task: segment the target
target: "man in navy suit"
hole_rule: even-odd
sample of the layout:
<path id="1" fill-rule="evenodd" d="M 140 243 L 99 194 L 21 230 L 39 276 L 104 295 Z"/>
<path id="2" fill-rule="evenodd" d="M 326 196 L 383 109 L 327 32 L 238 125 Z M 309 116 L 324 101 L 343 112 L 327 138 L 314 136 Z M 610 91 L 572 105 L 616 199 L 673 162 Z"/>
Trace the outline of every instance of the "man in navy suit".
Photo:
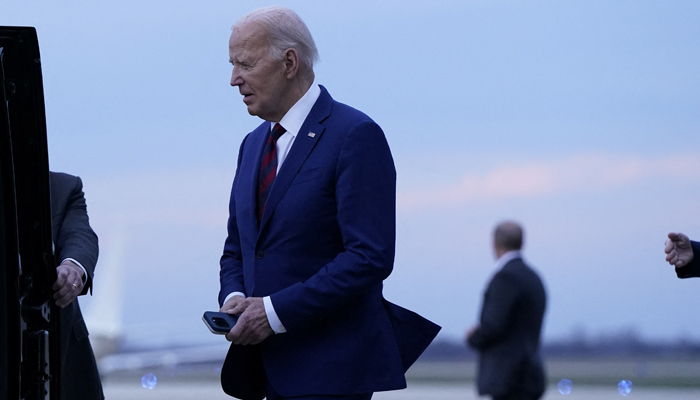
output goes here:
<path id="1" fill-rule="evenodd" d="M 439 327 L 409 311 L 383 300 L 382 283 L 392 271 L 395 247 L 395 170 L 390 150 L 381 128 L 365 114 L 333 99 L 325 88 L 314 83 L 313 65 L 319 56 L 308 28 L 293 11 L 279 6 L 252 11 L 233 26 L 228 51 L 233 68 L 231 85 L 238 88 L 249 113 L 265 121 L 245 137 L 239 151 L 238 165 L 231 192 L 227 238 L 221 260 L 219 301 L 223 312 L 242 315 L 226 337 L 233 342 L 221 372 L 224 392 L 241 399 L 354 399 L 370 399 L 373 392 L 406 388 L 404 373 L 436 335 Z"/>
<path id="2" fill-rule="evenodd" d="M 59 264 L 57 268 L 57 280 L 53 286 L 55 303 L 61 307 L 61 400 L 100 400 L 104 399 L 100 378 L 77 297 L 91 291 L 92 279 L 98 256 L 98 238 L 90 226 L 87 212 L 87 208 L 80 178 L 62 173 L 50 172 L 49 178 L 50 184 L 52 220 L 52 234 L 54 242 L 56 259 Z"/>
<path id="3" fill-rule="evenodd" d="M 478 393 L 491 395 L 494 400 L 538 400 L 544 391 L 545 378 L 539 354 L 540 335 L 546 302 L 546 295 L 542 282 L 536 273 L 525 264 L 520 253 L 523 239 L 522 227 L 513 222 L 505 222 L 498 225 L 494 232 L 493 245 L 499 269 L 490 282 L 484 296 L 480 324 L 471 329 L 467 335 L 468 344 L 480 353 L 478 380 Z"/>

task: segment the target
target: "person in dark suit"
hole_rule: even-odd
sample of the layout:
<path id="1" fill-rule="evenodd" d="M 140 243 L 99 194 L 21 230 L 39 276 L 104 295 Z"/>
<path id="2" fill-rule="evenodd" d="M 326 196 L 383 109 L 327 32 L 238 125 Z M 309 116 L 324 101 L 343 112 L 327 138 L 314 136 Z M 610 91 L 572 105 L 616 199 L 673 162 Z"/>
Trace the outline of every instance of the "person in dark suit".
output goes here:
<path id="1" fill-rule="evenodd" d="M 230 198 L 228 233 L 221 262 L 219 303 L 223 312 L 242 315 L 226 337 L 233 342 L 220 375 L 225 393 L 244 399 L 355 399 L 370 399 L 373 392 L 406 388 L 404 374 L 441 328 L 416 314 L 383 300 L 382 283 L 392 271 L 395 247 L 395 205 L 396 175 L 390 150 L 381 128 L 365 114 L 334 100 L 325 88 L 314 83 L 313 63 L 319 56 L 306 24 L 292 11 L 279 6 L 253 11 L 234 25 L 229 43 L 229 55 L 233 68 L 231 85 L 238 88 L 249 113 L 265 121 L 245 137 L 239 149 L 237 169 Z"/>
<path id="2" fill-rule="evenodd" d="M 523 240 L 523 229 L 515 222 L 505 222 L 498 225 L 494 232 L 493 243 L 498 269 L 485 292 L 480 320 L 480 324 L 471 329 L 467 335 L 467 343 L 479 352 L 478 391 L 480 395 L 491 395 L 494 400 L 535 400 L 540 398 L 544 391 L 545 377 L 539 354 L 540 335 L 546 304 L 546 296 L 543 284 L 538 275 L 524 262 L 520 253 Z"/>
<path id="3" fill-rule="evenodd" d="M 696 252 L 700 252 L 700 242 L 691 241 L 688 236 L 682 233 L 669 233 L 668 238 L 665 244 L 666 261 L 670 264 L 674 266 L 678 277 L 682 279 L 693 277 L 700 277 L 700 263 L 696 262 L 694 256 Z"/>
<path id="4" fill-rule="evenodd" d="M 57 263 L 57 280 L 53 286 L 55 291 L 54 299 L 61 308 L 61 399 L 66 400 L 100 400 L 104 399 L 101 383 L 92 349 L 88 337 L 88 332 L 82 316 L 77 297 L 92 290 L 92 279 L 98 255 L 98 238 L 89 225 L 86 203 L 80 178 L 63 173 L 50 172 L 50 184 L 52 219 L 52 232 Z"/>

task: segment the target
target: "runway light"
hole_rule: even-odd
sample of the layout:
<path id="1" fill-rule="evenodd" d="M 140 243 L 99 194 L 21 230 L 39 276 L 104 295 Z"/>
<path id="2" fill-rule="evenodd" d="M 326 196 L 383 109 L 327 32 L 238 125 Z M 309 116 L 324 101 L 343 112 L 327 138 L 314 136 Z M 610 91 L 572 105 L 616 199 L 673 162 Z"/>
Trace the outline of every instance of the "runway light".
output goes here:
<path id="1" fill-rule="evenodd" d="M 154 374 L 150 373 L 148 373 L 141 378 L 141 383 L 142 387 L 148 389 L 152 389 L 156 386 L 157 382 L 157 378 Z"/>
<path id="2" fill-rule="evenodd" d="M 567 395 L 571 393 L 573 387 L 573 383 L 571 380 L 567 379 L 561 379 L 557 385 L 558 391 L 563 395 Z"/>
<path id="3" fill-rule="evenodd" d="M 628 380 L 623 380 L 619 382 L 618 387 L 618 391 L 622 396 L 626 396 L 631 392 L 632 388 L 632 382 Z"/>

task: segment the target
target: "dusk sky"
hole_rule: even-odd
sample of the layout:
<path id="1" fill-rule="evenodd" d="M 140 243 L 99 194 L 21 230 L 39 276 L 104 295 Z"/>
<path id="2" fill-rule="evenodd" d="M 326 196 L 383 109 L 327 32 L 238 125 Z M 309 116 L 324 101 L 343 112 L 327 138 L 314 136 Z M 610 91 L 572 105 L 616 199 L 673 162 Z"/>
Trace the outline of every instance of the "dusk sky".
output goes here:
<path id="1" fill-rule="evenodd" d="M 543 276 L 549 296 L 544 332 L 545 340 L 563 338 L 577 331 L 594 336 L 634 329 L 645 339 L 700 338 L 700 279 L 680 281 L 664 259 L 663 246 L 668 231 L 681 231 L 700 241 L 700 1 L 609 1 L 387 0 L 319 1 L 280 1 L 298 13 L 311 29 L 321 56 L 315 75 L 335 99 L 365 112 L 383 127 L 395 159 L 398 179 L 397 252 L 394 272 L 385 282 L 385 297 L 444 326 L 442 338 L 461 339 L 465 330 L 477 321 L 484 287 L 495 268 L 489 238 L 494 225 L 505 218 L 520 221 L 526 229 L 525 259 Z M 43 68 L 51 169 L 79 175 L 83 179 L 92 225 L 100 237 L 101 257 L 96 270 L 93 299 L 83 301 L 86 313 L 99 301 L 122 312 L 126 339 L 201 342 L 216 340 L 201 323 L 202 312 L 217 309 L 219 260 L 225 237 L 228 198 L 240 141 L 262 121 L 248 115 L 237 89 L 229 86 L 228 40 L 231 25 L 245 13 L 269 4 L 256 1 L 62 1 L 4 0 L 0 24 L 37 27 Z M 123 276 L 121 297 L 108 290 L 118 278 Z"/>

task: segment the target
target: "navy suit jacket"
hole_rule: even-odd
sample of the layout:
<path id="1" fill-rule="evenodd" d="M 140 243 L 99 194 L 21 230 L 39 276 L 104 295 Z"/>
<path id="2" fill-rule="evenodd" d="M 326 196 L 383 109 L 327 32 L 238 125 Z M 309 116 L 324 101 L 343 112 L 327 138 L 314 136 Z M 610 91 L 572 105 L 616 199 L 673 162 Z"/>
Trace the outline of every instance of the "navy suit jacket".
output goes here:
<path id="1" fill-rule="evenodd" d="M 676 272 L 678 277 L 682 279 L 693 277 L 700 277 L 700 260 L 698 260 L 698 256 L 700 253 L 700 242 L 691 241 L 691 244 L 694 255 L 693 260 L 687 265 L 680 268 L 676 268 Z"/>
<path id="2" fill-rule="evenodd" d="M 54 241 L 56 262 L 59 263 L 68 258 L 76 259 L 87 271 L 87 279 L 81 295 L 85 294 L 92 289 L 92 280 L 99 252 L 97 236 L 90 226 L 85 199 L 80 178 L 63 173 L 50 172 L 50 182 L 52 225 L 52 236 Z M 62 399 L 67 400 L 103 399 L 102 388 L 93 353 L 88 340 L 88 332 L 77 299 L 61 310 L 61 331 L 62 379 Z"/>
<path id="3" fill-rule="evenodd" d="M 225 391 L 235 397 L 247 399 L 262 398 L 266 379 L 283 396 L 322 394 L 337 395 L 400 389 L 406 386 L 404 372 L 432 340 L 440 328 L 416 314 L 384 301 L 381 282 L 392 272 L 395 247 L 395 209 L 396 175 L 390 150 L 381 128 L 365 114 L 333 100 L 325 88 L 321 87 L 321 94 L 301 128 L 271 188 L 260 225 L 256 216 L 257 177 L 263 149 L 270 131 L 270 122 L 264 122 L 244 139 L 239 152 L 238 166 L 231 193 L 227 238 L 221 260 L 219 303 L 234 290 L 256 297 L 271 296 L 274 309 L 288 332 L 271 336 L 257 346 L 232 346 L 222 370 L 222 384 Z"/>
<path id="4" fill-rule="evenodd" d="M 523 262 L 520 257 L 507 262 L 494 276 L 485 292 L 479 328 L 468 338 L 468 344 L 480 352 L 478 380 L 478 394 L 488 394 L 498 398 L 508 395 L 519 395 L 525 398 L 539 398 L 544 391 L 544 373 L 539 354 L 540 333 L 546 304 L 546 296 L 544 287 L 538 275 Z"/>

